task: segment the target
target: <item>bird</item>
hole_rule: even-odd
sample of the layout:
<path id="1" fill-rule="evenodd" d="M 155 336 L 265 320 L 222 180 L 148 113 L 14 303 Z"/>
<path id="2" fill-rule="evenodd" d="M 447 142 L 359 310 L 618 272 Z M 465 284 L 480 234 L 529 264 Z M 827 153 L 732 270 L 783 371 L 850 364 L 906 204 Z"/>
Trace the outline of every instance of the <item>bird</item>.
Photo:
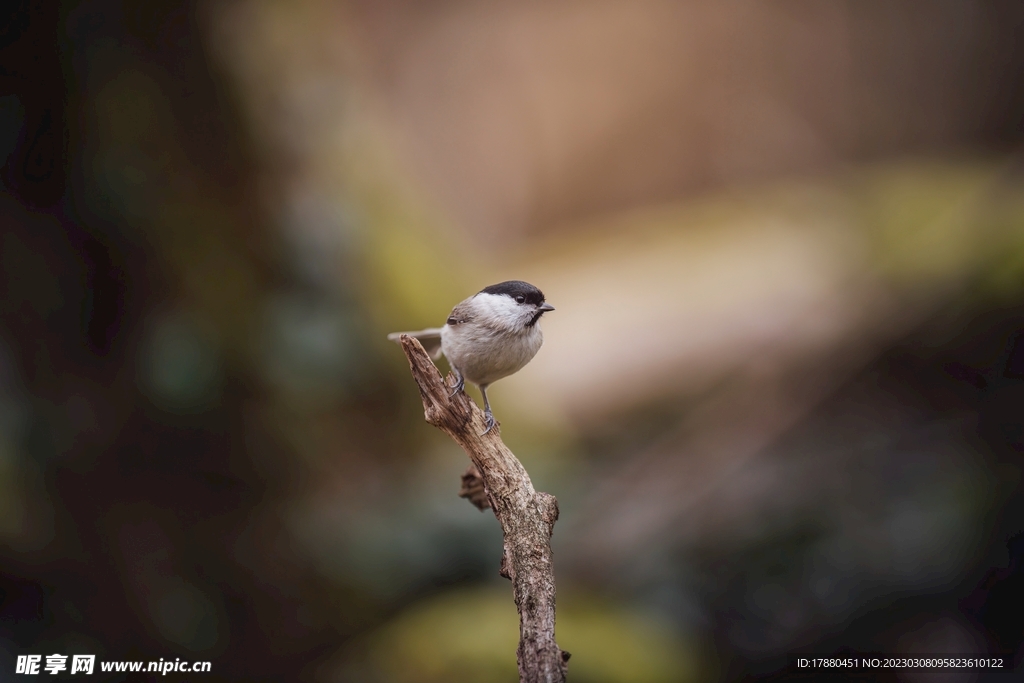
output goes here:
<path id="1" fill-rule="evenodd" d="M 488 286 L 459 303 L 452 310 L 443 327 L 388 334 L 388 340 L 400 342 L 402 334 L 417 338 L 435 361 L 444 354 L 456 378 L 456 384 L 450 398 L 464 390 L 466 380 L 478 387 L 484 400 L 485 435 L 492 430 L 496 423 L 487 394 L 488 387 L 496 381 L 517 372 L 530 362 L 542 346 L 543 336 L 539 323 L 541 316 L 556 309 L 546 302 L 543 292 L 533 285 L 519 280 L 511 280 Z"/>

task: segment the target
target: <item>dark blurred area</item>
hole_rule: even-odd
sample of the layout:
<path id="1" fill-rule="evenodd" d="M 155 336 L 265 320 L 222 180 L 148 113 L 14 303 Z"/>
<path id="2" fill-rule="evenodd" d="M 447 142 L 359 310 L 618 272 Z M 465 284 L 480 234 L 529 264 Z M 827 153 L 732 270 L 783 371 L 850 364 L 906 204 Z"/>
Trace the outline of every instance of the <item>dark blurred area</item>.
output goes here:
<path id="1" fill-rule="evenodd" d="M 213 670 L 195 679 L 389 682 L 514 680 L 517 628 L 510 588 L 497 574 L 502 542 L 496 521 L 456 497 L 465 456 L 426 426 L 404 359 L 384 333 L 438 324 L 456 301 L 490 283 L 518 276 L 539 285 L 555 306 L 539 358 L 492 395 L 508 443 L 563 510 L 555 535 L 559 644 L 571 652 L 570 681 L 593 682 L 838 680 L 791 669 L 792 653 L 997 653 L 1024 667 L 1024 171 L 1023 4 L 1012 2 L 561 3 L 357 1 L 15 2 L 0 7 L 0 671 L 0 681 L 14 680 L 18 654 L 85 653 L 107 660 L 208 659 Z M 888 672 L 858 680 L 1013 681 L 1012 672 Z"/>

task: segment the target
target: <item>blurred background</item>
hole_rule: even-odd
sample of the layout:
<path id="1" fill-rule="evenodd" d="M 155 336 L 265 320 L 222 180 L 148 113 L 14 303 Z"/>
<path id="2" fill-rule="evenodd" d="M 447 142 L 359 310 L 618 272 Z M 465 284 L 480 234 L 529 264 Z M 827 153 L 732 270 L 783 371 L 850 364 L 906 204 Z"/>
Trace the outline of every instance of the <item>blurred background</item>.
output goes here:
<path id="1" fill-rule="evenodd" d="M 0 10 L 0 681 L 12 680 L 17 654 L 92 653 L 103 659 L 211 660 L 209 681 L 286 680 L 369 683 L 515 681 L 517 620 L 509 583 L 498 576 L 502 537 L 495 519 L 456 496 L 466 455 L 426 423 L 404 356 L 385 333 L 441 324 L 453 304 L 489 284 L 512 278 L 536 283 L 558 311 L 544 318 L 546 344 L 532 364 L 490 392 L 505 440 L 562 509 L 553 540 L 558 591 L 558 637 L 575 683 L 787 680 L 790 652 L 1003 653 L 1020 663 L 1024 630 L 1024 156 L 1024 5 L 1010 0 L 731 3 L 346 0 L 248 0 L 15 2 Z M 889 672 L 876 680 L 939 680 Z M 942 680 L 1008 680 L 963 673 Z"/>

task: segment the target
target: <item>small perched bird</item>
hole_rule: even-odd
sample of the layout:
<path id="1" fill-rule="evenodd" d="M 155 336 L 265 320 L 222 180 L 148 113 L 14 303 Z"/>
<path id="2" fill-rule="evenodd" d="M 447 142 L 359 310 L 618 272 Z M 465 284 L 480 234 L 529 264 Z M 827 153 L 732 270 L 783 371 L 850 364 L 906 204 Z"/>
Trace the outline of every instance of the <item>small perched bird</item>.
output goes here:
<path id="1" fill-rule="evenodd" d="M 435 361 L 442 354 L 446 357 L 458 382 L 451 396 L 463 390 L 466 380 L 479 387 L 484 401 L 486 433 L 494 427 L 495 421 L 487 395 L 489 385 L 520 370 L 536 355 L 543 342 L 543 335 L 538 322 L 544 313 L 555 310 L 546 300 L 541 291 L 529 283 L 512 280 L 489 286 L 455 306 L 443 327 L 411 332 L 390 333 L 387 339 L 398 342 L 402 333 L 417 338 Z"/>

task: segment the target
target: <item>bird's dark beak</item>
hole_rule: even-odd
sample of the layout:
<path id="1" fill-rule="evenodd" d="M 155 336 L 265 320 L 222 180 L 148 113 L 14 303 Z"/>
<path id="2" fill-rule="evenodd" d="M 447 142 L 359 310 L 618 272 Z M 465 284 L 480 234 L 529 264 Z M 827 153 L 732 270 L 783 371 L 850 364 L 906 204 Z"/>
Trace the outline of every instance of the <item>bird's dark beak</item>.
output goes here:
<path id="1" fill-rule="evenodd" d="M 538 306 L 538 311 L 545 312 L 553 311 L 556 309 L 549 304 L 545 302 Z"/>

